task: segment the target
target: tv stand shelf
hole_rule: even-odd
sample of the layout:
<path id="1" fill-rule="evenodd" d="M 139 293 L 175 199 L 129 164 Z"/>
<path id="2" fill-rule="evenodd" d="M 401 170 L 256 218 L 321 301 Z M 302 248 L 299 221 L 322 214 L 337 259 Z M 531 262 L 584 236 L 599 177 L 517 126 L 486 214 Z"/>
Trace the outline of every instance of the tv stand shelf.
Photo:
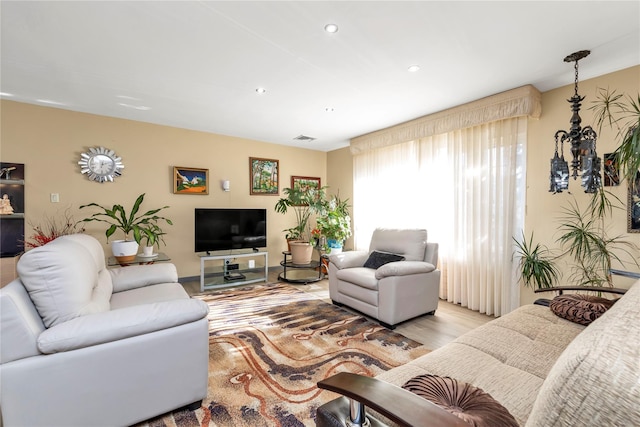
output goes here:
<path id="1" fill-rule="evenodd" d="M 208 254 L 204 255 L 200 255 L 200 289 L 202 293 L 206 290 L 228 287 L 264 281 L 266 282 L 268 277 L 268 252 L 254 252 L 244 253 L 228 253 L 216 255 Z M 258 266 L 254 268 L 248 268 L 233 270 L 227 270 L 227 260 L 234 260 L 248 258 L 260 258 L 264 258 L 264 266 Z M 222 261 L 221 273 L 206 274 L 205 270 L 205 263 L 214 261 Z"/>

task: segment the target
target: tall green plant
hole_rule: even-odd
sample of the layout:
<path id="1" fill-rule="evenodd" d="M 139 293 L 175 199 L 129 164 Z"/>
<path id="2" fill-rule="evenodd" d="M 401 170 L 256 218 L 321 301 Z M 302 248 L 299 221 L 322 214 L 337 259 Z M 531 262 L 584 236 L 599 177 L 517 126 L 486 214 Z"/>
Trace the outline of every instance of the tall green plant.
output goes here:
<path id="1" fill-rule="evenodd" d="M 585 211 L 581 210 L 576 200 L 571 200 L 568 206 L 563 209 L 560 227 L 561 236 L 557 239 L 565 251 L 564 255 L 570 256 L 574 263 L 572 270 L 572 280 L 582 286 L 613 286 L 610 270 L 615 260 L 624 266 L 625 262 L 620 256 L 625 254 L 638 265 L 638 261 L 634 257 L 632 251 L 637 250 L 636 245 L 626 240 L 624 235 L 610 236 L 607 231 L 606 221 L 612 214 L 614 209 L 619 209 L 622 202 L 614 195 L 600 188 L 592 197 Z M 613 204 L 610 198 L 614 199 L 620 204 Z"/>
<path id="2" fill-rule="evenodd" d="M 637 184 L 635 178 L 637 173 L 640 169 L 640 94 L 635 98 L 618 93 L 614 90 L 598 88 L 598 95 L 591 108 L 594 112 L 599 133 L 605 124 L 616 131 L 616 137 L 619 141 L 619 145 L 615 152 L 621 177 L 627 180 L 629 187 L 633 190 Z"/>
<path id="3" fill-rule="evenodd" d="M 555 258 L 551 253 L 547 247 L 538 243 L 533 245 L 533 232 L 528 241 L 523 231 L 521 240 L 513 239 L 516 244 L 516 249 L 515 253 L 518 258 L 521 279 L 525 287 L 530 287 L 534 289 L 552 288 L 557 281 L 560 273 L 554 263 Z"/>
<path id="4" fill-rule="evenodd" d="M 293 239 L 306 241 L 310 241 L 310 226 L 309 221 L 312 214 L 323 214 L 326 210 L 327 205 L 326 198 L 326 187 L 317 188 L 309 187 L 296 187 L 292 188 L 283 188 L 284 197 L 279 199 L 275 206 L 276 212 L 286 214 L 290 208 L 295 212 L 296 220 L 296 226 L 285 230 L 287 239 Z"/>

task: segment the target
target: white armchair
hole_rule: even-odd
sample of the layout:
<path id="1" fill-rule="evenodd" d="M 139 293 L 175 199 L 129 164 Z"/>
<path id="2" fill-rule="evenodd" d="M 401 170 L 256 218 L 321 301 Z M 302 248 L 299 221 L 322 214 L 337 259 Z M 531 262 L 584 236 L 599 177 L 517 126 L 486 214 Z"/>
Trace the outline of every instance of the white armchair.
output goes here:
<path id="1" fill-rule="evenodd" d="M 351 251 L 329 256 L 329 283 L 330 297 L 335 305 L 346 305 L 380 321 L 383 326 L 393 329 L 400 322 L 425 314 L 434 314 L 438 305 L 440 277 L 440 272 L 437 268 L 438 254 L 438 244 L 427 242 L 427 231 L 423 229 L 375 229 L 368 251 Z"/>
<path id="2" fill-rule="evenodd" d="M 208 375 L 208 306 L 203 301 L 190 298 L 178 282 L 175 266 L 169 263 L 107 269 L 101 244 L 89 235 L 77 234 L 62 237 L 24 254 L 18 264 L 19 278 L 0 290 L 0 409 L 3 426 L 105 426 L 130 425 L 193 403 L 197 408 L 207 393 Z"/>

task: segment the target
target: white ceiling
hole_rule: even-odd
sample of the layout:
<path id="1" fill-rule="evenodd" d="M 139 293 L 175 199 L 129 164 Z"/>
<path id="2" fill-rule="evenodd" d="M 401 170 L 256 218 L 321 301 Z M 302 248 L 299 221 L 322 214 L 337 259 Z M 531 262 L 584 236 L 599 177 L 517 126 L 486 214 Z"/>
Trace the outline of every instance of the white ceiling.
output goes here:
<path id="1" fill-rule="evenodd" d="M 573 64 L 562 62 L 565 55 L 588 48 L 592 55 L 580 61 L 580 81 L 640 64 L 640 1 L 512 1 L 506 2 L 412 1 L 277 1 L 107 1 L 103 2 L 1 1 L 1 88 L 3 98 L 73 110 L 327 151 L 346 146 L 350 138 L 529 83 L 544 91 L 574 82 Z M 330 35 L 322 29 L 328 22 L 339 25 L 339 32 Z M 310 143 L 293 140 L 299 134 L 318 138 Z M 416 74 L 406 71 L 414 63 L 422 67 Z M 254 89 L 262 86 L 268 91 L 260 96 Z"/>

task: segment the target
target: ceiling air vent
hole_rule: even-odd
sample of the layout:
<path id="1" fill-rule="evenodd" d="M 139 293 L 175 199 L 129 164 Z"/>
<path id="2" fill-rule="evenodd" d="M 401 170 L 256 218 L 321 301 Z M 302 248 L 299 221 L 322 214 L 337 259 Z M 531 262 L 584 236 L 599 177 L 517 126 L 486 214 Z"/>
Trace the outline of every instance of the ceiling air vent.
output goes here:
<path id="1" fill-rule="evenodd" d="M 304 142 L 310 142 L 315 140 L 316 138 L 304 135 L 300 135 L 292 139 Z"/>

